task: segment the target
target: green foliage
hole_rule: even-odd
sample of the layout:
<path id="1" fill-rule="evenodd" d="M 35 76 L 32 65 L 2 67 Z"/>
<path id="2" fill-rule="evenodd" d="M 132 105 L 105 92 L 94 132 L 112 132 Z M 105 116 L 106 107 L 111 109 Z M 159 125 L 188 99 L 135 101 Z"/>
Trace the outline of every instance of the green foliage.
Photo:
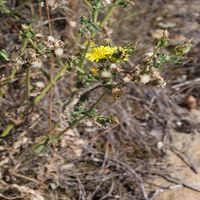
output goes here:
<path id="1" fill-rule="evenodd" d="M 6 0 L 0 0 L 0 12 L 4 14 L 10 14 L 11 12 L 7 6 L 6 5 Z"/>
<path id="2" fill-rule="evenodd" d="M 90 35 L 95 34 L 99 32 L 100 32 L 100 29 L 94 22 L 93 23 L 91 19 L 85 17 L 81 17 L 81 18 L 80 22 L 82 26 L 79 30 L 79 31 L 81 35 L 92 36 Z"/>
<path id="3" fill-rule="evenodd" d="M 154 43 L 155 49 L 167 48 L 166 47 L 168 46 L 169 42 L 169 40 L 166 32 L 164 32 L 162 37 L 160 38 L 156 38 L 154 39 Z"/>
<path id="4" fill-rule="evenodd" d="M 35 32 L 31 24 L 29 25 L 22 25 L 21 38 L 23 39 L 27 38 L 28 39 L 33 39 L 34 35 L 35 37 Z"/>
<path id="5" fill-rule="evenodd" d="M 6 53 L 6 49 L 5 51 L 4 49 L 0 51 L 0 60 L 4 60 L 9 61 L 9 56 L 7 52 Z"/>
<path id="6" fill-rule="evenodd" d="M 164 65 L 169 64 L 175 64 L 175 65 L 183 63 L 185 54 L 188 53 L 192 46 L 191 41 L 189 41 L 179 44 L 169 51 L 168 48 L 169 44 L 169 40 L 167 34 L 167 32 L 164 32 L 162 37 L 159 38 L 155 38 L 154 43 L 154 51 L 147 55 L 145 62 L 145 66 L 151 66 L 158 69 L 162 68 Z"/>
<path id="7" fill-rule="evenodd" d="M 117 5 L 121 7 L 126 8 L 128 6 L 129 2 L 125 0 L 118 0 L 114 3 Z"/>
<path id="8" fill-rule="evenodd" d="M 192 46 L 192 45 L 191 41 L 186 41 L 188 42 L 182 42 L 178 45 L 175 47 L 174 51 L 174 55 L 178 57 L 180 57 L 184 56 L 184 54 L 188 53 L 190 50 Z"/>
<path id="9" fill-rule="evenodd" d="M 115 121 L 113 117 L 114 116 L 109 116 L 100 115 L 96 116 L 95 120 L 96 118 L 96 122 L 101 123 L 99 124 L 106 125 L 108 123 L 114 123 Z"/>

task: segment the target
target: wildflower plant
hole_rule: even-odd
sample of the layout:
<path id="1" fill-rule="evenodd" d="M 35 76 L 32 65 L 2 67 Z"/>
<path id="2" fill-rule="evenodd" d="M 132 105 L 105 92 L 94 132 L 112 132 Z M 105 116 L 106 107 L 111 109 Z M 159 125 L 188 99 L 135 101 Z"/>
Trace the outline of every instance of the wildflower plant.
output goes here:
<path id="1" fill-rule="evenodd" d="M 13 78 L 20 70 L 24 70 L 25 80 L 22 81 L 26 87 L 22 100 L 23 109 L 19 110 L 17 114 L 21 117 L 20 123 L 11 122 L 7 124 L 0 136 L 4 138 L 10 134 L 10 132 L 26 122 L 26 115 L 32 111 L 47 95 L 49 92 L 67 72 L 76 74 L 76 84 L 75 91 L 70 99 L 71 99 L 72 108 L 68 114 L 67 119 L 67 126 L 63 128 L 58 134 L 54 135 L 54 128 L 56 128 L 58 123 L 53 124 L 53 128 L 48 131 L 34 147 L 36 153 L 42 152 L 47 145 L 58 140 L 66 131 L 84 122 L 86 119 L 103 126 L 116 121 L 116 117 L 107 115 L 98 110 L 98 105 L 106 95 L 112 96 L 114 102 L 123 95 L 123 88 L 126 84 L 131 83 L 141 84 L 152 86 L 164 86 L 166 83 L 160 73 L 164 66 L 168 64 L 175 64 L 183 60 L 185 53 L 187 53 L 191 47 L 191 41 L 180 44 L 170 51 L 168 48 L 169 44 L 168 33 L 164 32 L 163 36 L 155 39 L 153 52 L 148 52 L 140 59 L 140 63 L 136 65 L 129 65 L 129 59 L 138 48 L 134 40 L 132 44 L 125 44 L 122 46 L 117 46 L 111 41 L 103 41 L 99 39 L 102 34 L 102 30 L 106 25 L 114 10 L 119 7 L 124 8 L 131 4 L 131 1 L 121 0 L 84 0 L 89 12 L 87 17 L 82 16 L 80 20 L 80 27 L 79 32 L 83 43 L 78 53 L 65 57 L 64 54 L 66 50 L 64 42 L 59 39 L 54 38 L 51 34 L 38 33 L 32 24 L 27 25 L 23 25 L 20 35 L 21 47 L 17 48 L 15 52 L 15 56 L 9 56 L 5 50 L 0 50 L 0 59 L 10 61 L 14 67 L 13 67 L 9 78 Z M 46 84 L 35 93 L 32 81 L 32 72 L 35 70 L 42 74 Z M 101 87 L 104 91 L 97 97 L 95 101 L 90 99 L 89 93 Z M 53 76 L 48 66 L 53 63 L 56 67 Z M 82 90 L 88 90 L 85 95 L 81 94 Z M 0 1 L 0 6 L 5 4 L 5 1 Z M 92 86 L 97 83 L 97 87 Z M 86 89 L 91 87 L 93 89 Z"/>

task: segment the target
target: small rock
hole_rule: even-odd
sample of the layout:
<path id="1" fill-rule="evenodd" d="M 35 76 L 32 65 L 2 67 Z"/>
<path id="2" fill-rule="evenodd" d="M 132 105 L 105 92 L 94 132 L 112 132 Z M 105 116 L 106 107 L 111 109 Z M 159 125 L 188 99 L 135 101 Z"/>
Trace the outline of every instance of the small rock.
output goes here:
<path id="1" fill-rule="evenodd" d="M 192 109 L 196 108 L 198 103 L 196 98 L 194 96 L 190 95 L 186 98 L 186 102 L 185 102 L 188 109 Z"/>

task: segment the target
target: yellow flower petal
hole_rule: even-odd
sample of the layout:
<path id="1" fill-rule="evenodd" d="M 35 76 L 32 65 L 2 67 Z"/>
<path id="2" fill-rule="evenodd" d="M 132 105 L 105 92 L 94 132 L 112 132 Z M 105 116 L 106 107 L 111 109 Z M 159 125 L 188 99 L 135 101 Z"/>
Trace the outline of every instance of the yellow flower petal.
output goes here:
<path id="1" fill-rule="evenodd" d="M 98 46 L 100 47 L 92 48 L 90 52 L 86 54 L 86 58 L 91 61 L 99 62 L 99 60 L 103 59 L 107 59 L 111 57 L 117 49 L 116 47 L 104 46 Z"/>

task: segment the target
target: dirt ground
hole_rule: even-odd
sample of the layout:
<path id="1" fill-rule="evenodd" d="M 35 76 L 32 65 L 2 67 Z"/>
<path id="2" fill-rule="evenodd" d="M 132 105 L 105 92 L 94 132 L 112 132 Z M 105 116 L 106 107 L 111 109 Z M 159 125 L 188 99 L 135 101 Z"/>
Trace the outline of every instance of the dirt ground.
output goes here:
<path id="1" fill-rule="evenodd" d="M 170 145 L 172 145 L 173 149 L 169 148 L 168 149 L 165 145 L 161 148 L 164 148 L 166 154 L 163 160 L 164 165 L 168 168 L 167 173 L 171 175 L 166 177 L 158 176 L 153 178 L 151 183 L 155 184 L 155 186 L 150 186 L 150 191 L 153 187 L 156 191 L 152 199 L 159 200 L 171 200 L 169 199 L 178 200 L 195 200 L 200 198 L 199 194 L 200 186 L 200 175 L 199 177 L 200 169 L 200 161 L 199 163 L 200 149 L 199 150 L 200 139 L 199 130 L 197 129 L 194 133 L 190 134 L 184 133 L 186 132 L 171 131 L 171 141 Z M 200 119 L 200 110 L 194 110 L 189 114 L 188 119 L 192 119 L 198 123 L 199 123 Z M 172 181 L 174 180 L 169 178 L 175 177 L 175 182 Z"/>
<path id="2" fill-rule="evenodd" d="M 130 62 L 137 63 L 140 56 L 152 49 L 153 38 L 160 35 L 164 29 L 168 30 L 170 38 L 170 45 L 173 46 L 181 41 L 193 39 L 193 48 L 188 54 L 188 62 L 181 67 L 169 66 L 163 69 L 163 75 L 167 81 L 167 86 L 161 89 L 134 85 L 127 86 L 124 96 L 110 106 L 110 98 L 106 97 L 101 106 L 105 107 L 119 119 L 119 123 L 108 127 L 91 127 L 84 124 L 65 133 L 59 144 L 52 145 L 50 149 L 40 155 L 35 156 L 30 153 L 31 148 L 37 138 L 46 132 L 46 101 L 36 109 L 26 125 L 18 128 L 0 144 L 0 199 L 5 200 L 9 199 L 24 200 L 118 200 L 200 200 L 200 77 L 200 0 L 134 0 L 135 6 L 114 13 L 114 17 L 109 23 L 107 31 L 112 31 L 112 38 L 115 44 L 120 44 L 138 41 L 138 50 Z M 67 43 L 70 55 L 73 46 L 77 39 L 76 29 L 70 29 L 70 23 L 78 20 L 84 9 L 80 6 L 82 2 L 73 0 L 70 5 L 71 12 L 67 13 L 59 10 L 54 11 L 52 18 L 66 17 L 66 21 L 61 19 L 55 22 L 55 35 Z M 1 16 L 2 22 L 0 29 L 0 47 L 11 51 L 18 42 L 18 33 L 21 24 L 25 23 L 32 10 L 32 3 L 18 10 L 22 19 L 17 23 L 12 19 Z M 15 82 L 14 86 L 11 86 L 10 91 L 14 95 L 9 95 L 7 101 L 0 101 L 1 111 L 0 110 L 1 130 L 8 121 L 7 112 L 12 114 L 17 108 L 17 96 L 21 89 L 19 83 Z M 73 83 L 73 76 L 71 82 L 63 80 L 55 89 L 59 97 L 55 97 L 54 101 L 65 104 L 67 100 L 63 100 L 70 93 L 67 84 L 70 88 Z M 53 106 L 56 111 L 55 118 L 59 118 L 63 127 L 67 124 L 63 116 L 69 111 L 59 108 L 57 103 Z M 4 73 L 8 70 L 2 65 L 0 72 Z M 44 20 L 44 28 L 48 28 Z M 11 1 L 13 6 L 15 1 Z"/>

